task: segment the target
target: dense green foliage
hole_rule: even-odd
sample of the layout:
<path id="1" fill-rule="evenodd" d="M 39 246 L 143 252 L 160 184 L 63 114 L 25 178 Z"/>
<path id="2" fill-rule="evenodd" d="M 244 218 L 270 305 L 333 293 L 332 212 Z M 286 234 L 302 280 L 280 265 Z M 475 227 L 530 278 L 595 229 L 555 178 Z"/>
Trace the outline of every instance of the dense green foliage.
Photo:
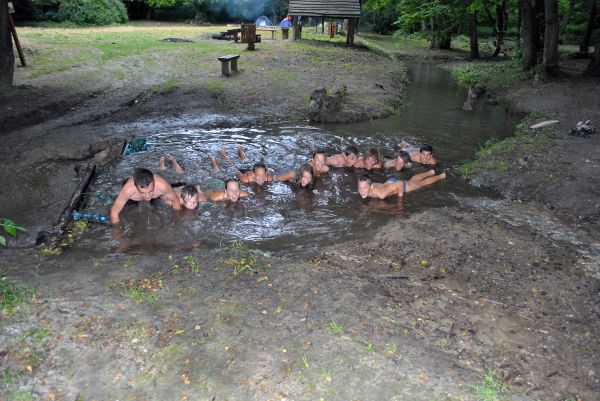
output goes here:
<path id="1" fill-rule="evenodd" d="M 23 3 L 24 8 L 23 13 L 30 16 L 30 19 L 37 20 L 48 20 L 58 22 L 69 22 L 78 25 L 106 25 L 122 23 L 128 21 L 127 9 L 121 0 L 29 0 Z"/>

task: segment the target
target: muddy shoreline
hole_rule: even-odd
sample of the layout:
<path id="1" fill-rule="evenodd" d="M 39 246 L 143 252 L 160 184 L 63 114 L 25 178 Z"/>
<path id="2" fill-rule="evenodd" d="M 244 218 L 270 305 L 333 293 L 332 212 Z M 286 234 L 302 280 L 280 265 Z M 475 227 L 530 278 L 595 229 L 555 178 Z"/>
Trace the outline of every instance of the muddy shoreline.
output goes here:
<path id="1" fill-rule="evenodd" d="M 493 154 L 472 173 L 471 180 L 497 188 L 507 199 L 496 201 L 460 199 L 460 207 L 433 209 L 389 222 L 372 238 L 330 246 L 309 257 L 275 258 L 251 250 L 226 247 L 209 251 L 177 251 L 147 255 L 111 254 L 107 248 L 92 256 L 74 249 L 57 257 L 29 250 L 0 249 L 7 284 L 38 289 L 34 299 L 2 315 L 0 356 L 6 385 L 0 391 L 4 398 L 84 400 L 101 399 L 198 400 L 429 399 L 478 400 L 472 388 L 490 371 L 511 389 L 501 397 L 517 400 L 595 400 L 600 392 L 600 297 L 600 252 L 598 244 L 598 146 L 600 134 L 587 139 L 568 137 L 565 132 L 582 114 L 599 121 L 597 99 L 578 100 L 582 90 L 589 95 L 596 87 L 561 81 L 556 84 L 533 83 L 499 93 L 523 111 L 545 113 L 540 118 L 560 117 L 561 123 L 538 136 L 520 136 Z M 201 111 L 224 115 L 216 124 L 253 122 L 259 119 L 295 119 L 301 110 L 250 97 L 236 99 L 228 106 L 240 110 L 252 103 L 264 117 L 240 116 L 211 96 L 177 89 L 153 96 L 139 106 L 126 106 L 138 93 L 104 92 L 91 108 L 83 107 L 59 118 L 32 122 L 3 137 L 5 166 L 21 172 L 64 152 L 63 161 L 47 173 L 50 200 L 36 213 L 41 227 L 52 223 L 65 195 L 76 183 L 72 167 L 86 157 L 90 143 L 116 136 L 111 122 L 135 122 L 142 115 L 162 119 Z M 384 74 L 364 86 L 373 90 L 392 87 L 394 79 Z M 369 109 L 382 113 L 398 101 L 398 92 L 390 93 L 385 107 Z M 3 193 L 7 205 L 28 201 Z M 488 169 L 500 160 L 506 161 L 507 169 Z M 27 233 L 16 245 L 31 243 L 33 233 Z M 360 51 L 356 62 L 373 57 Z M 191 99 L 183 107 L 172 99 Z M 124 137 L 144 128 L 134 127 Z"/>

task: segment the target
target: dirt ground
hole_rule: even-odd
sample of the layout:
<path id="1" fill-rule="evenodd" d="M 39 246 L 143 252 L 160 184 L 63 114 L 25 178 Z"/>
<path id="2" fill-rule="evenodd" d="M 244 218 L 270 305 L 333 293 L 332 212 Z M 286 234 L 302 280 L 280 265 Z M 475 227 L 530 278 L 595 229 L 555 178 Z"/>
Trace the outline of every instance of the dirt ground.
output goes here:
<path id="1" fill-rule="evenodd" d="M 276 258 L 237 244 L 210 251 L 178 251 L 146 255 L 79 252 L 76 247 L 60 256 L 44 255 L 30 247 L 35 235 L 26 233 L 0 252 L 3 300 L 13 291 L 28 299 L 12 311 L 5 308 L 0 326 L 1 400 L 483 400 L 480 387 L 486 378 L 500 400 L 599 400 L 600 248 L 598 241 L 598 134 L 587 139 L 567 136 L 565 131 L 583 118 L 599 121 L 598 82 L 566 78 L 556 83 L 528 83 L 499 92 L 521 110 L 539 113 L 541 119 L 559 118 L 560 124 L 541 136 L 517 138 L 514 147 L 491 156 L 509 162 L 505 170 L 478 168 L 471 180 L 498 188 L 505 196 L 504 200 L 458 199 L 459 207 L 429 210 L 389 222 L 373 238 L 337 244 L 308 257 Z M 44 172 L 49 190 L 44 205 L 35 211 L 31 232 L 53 221 L 77 181 L 71 167 L 92 156 L 89 145 L 101 140 L 138 134 L 149 127 L 135 125 L 142 117 L 155 119 L 158 124 L 183 115 L 197 116 L 199 126 L 291 119 L 301 116 L 312 86 L 357 83 L 348 90 L 364 100 L 353 105 L 366 116 L 386 115 L 400 99 L 404 75 L 403 65 L 361 49 L 350 51 L 317 43 L 296 48 L 274 41 L 275 50 L 251 54 L 239 75 L 218 86 L 219 66 L 201 72 L 207 79 L 189 89 L 180 83 L 167 86 L 151 78 L 112 85 L 106 77 L 57 94 L 53 85 L 66 86 L 77 68 L 27 80 L 15 93 L 2 95 L 2 171 L 16 171 L 0 197 L 9 210 L 32 201 L 16 185 L 28 169 L 55 163 Z M 270 71 L 293 71 L 294 76 L 279 74 L 277 96 L 264 99 L 258 65 Z M 327 70 L 332 58 L 349 65 L 342 79 Z M 318 61 L 294 53 L 309 54 L 316 46 L 330 49 Z M 223 117 L 206 122 L 201 116 L 216 113 Z M 122 122 L 130 122 L 128 131 L 114 128 Z M 287 67 L 293 54 L 294 70 Z"/>

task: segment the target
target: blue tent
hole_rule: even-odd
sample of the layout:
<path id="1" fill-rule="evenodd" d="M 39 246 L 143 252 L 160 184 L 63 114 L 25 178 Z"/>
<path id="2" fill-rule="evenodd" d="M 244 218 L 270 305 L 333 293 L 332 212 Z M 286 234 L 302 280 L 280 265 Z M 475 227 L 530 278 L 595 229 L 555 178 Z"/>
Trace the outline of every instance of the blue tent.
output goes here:
<path id="1" fill-rule="evenodd" d="M 266 16 L 263 15 L 263 16 L 258 17 L 256 21 L 256 25 L 257 27 L 268 26 L 273 26 L 273 24 L 271 20 Z"/>

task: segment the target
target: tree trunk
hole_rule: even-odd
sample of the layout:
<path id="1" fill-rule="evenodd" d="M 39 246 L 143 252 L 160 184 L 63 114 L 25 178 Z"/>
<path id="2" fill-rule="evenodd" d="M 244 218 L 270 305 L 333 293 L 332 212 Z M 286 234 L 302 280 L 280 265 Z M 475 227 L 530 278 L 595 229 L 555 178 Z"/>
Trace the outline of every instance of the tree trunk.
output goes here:
<path id="1" fill-rule="evenodd" d="M 538 50 L 539 52 L 538 22 L 536 14 L 535 14 L 532 0 L 519 0 L 520 4 L 521 16 L 522 53 L 522 65 L 524 70 L 532 70 L 537 64 Z"/>
<path id="2" fill-rule="evenodd" d="M 150 20 L 152 15 L 152 8 L 150 7 L 148 7 L 146 13 L 146 20 Z"/>
<path id="3" fill-rule="evenodd" d="M 477 17 L 476 13 L 471 13 L 470 16 L 470 55 L 472 59 L 478 59 L 479 57 L 478 35 L 477 30 Z"/>
<path id="4" fill-rule="evenodd" d="M 520 42 L 521 38 L 521 32 L 522 16 L 522 12 L 521 7 L 518 7 L 517 28 L 517 33 L 516 38 L 517 42 Z"/>
<path id="5" fill-rule="evenodd" d="M 589 50 L 590 42 L 592 34 L 594 27 L 595 20 L 597 15 L 597 0 L 590 0 L 590 7 L 589 11 L 587 27 L 581 42 L 580 45 L 580 53 L 588 54 Z"/>
<path id="6" fill-rule="evenodd" d="M 6 88 L 13 85 L 14 67 L 15 62 L 12 41 L 12 36 L 9 29 L 8 18 L 9 17 L 7 5 L 5 1 L 0 1 L 0 87 Z"/>
<path id="7" fill-rule="evenodd" d="M 506 30 L 505 11 L 505 7 L 506 3 L 504 1 L 496 6 L 496 14 L 498 26 L 496 38 L 496 48 L 493 54 L 493 57 L 497 57 L 501 50 L 503 44 L 503 40 Z"/>
<path id="8" fill-rule="evenodd" d="M 600 77 L 600 36 L 599 34 L 595 47 L 594 57 L 591 61 L 586 71 L 586 74 L 590 76 L 596 77 Z"/>
<path id="9" fill-rule="evenodd" d="M 558 0 L 544 0 L 545 18 L 544 48 L 543 55 L 543 73 L 546 78 L 555 77 L 559 75 L 558 35 L 559 31 L 558 8 Z"/>

